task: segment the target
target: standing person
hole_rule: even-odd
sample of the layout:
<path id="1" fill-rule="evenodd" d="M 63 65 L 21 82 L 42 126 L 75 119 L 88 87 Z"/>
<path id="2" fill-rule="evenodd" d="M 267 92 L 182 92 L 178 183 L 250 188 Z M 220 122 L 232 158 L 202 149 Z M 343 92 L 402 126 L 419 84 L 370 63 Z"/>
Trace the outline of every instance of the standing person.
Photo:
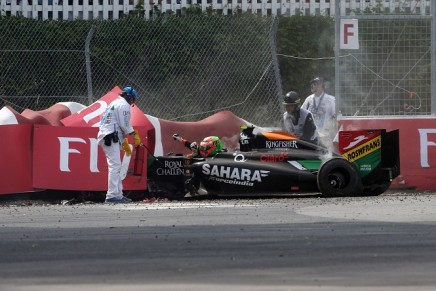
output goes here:
<path id="1" fill-rule="evenodd" d="M 283 115 L 283 126 L 286 131 L 302 139 L 313 143 L 317 143 L 316 134 L 316 127 L 311 112 L 301 107 L 301 99 L 298 93 L 294 91 L 290 91 L 285 95 L 283 105 L 285 105 L 286 110 Z"/>
<path id="2" fill-rule="evenodd" d="M 136 91 L 131 87 L 125 87 L 118 97 L 118 98 L 109 104 L 101 120 L 97 140 L 98 143 L 102 148 L 106 156 L 108 167 L 108 187 L 105 202 L 110 203 L 125 203 L 133 201 L 123 195 L 123 187 L 120 174 L 121 168 L 120 148 L 121 144 L 127 155 L 131 155 L 131 150 L 126 135 L 133 135 L 135 147 L 139 146 L 141 141 L 137 130 L 134 130 L 130 122 L 131 112 L 131 107 L 136 101 L 138 97 Z"/>
<path id="3" fill-rule="evenodd" d="M 327 140 L 330 144 L 332 142 L 337 131 L 336 112 L 335 97 L 330 95 L 325 92 L 325 88 L 324 81 L 321 77 L 315 77 L 311 82 L 311 91 L 313 94 L 307 97 L 303 103 L 302 108 L 309 110 L 312 114 L 317 128 L 318 138 L 325 143 Z"/>

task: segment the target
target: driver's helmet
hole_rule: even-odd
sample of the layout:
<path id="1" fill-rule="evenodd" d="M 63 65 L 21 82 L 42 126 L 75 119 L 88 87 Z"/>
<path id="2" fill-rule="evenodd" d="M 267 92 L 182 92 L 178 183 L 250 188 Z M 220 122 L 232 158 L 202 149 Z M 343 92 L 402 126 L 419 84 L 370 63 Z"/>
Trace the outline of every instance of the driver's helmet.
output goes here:
<path id="1" fill-rule="evenodd" d="M 299 107 L 301 104 L 302 103 L 298 93 L 294 91 L 291 91 L 287 93 L 284 98 L 283 105 L 296 105 Z"/>
<path id="2" fill-rule="evenodd" d="M 207 157 L 213 156 L 218 153 L 222 151 L 222 144 L 220 140 L 217 136 L 210 136 L 205 138 L 200 142 L 199 151 L 199 155 L 204 158 Z"/>

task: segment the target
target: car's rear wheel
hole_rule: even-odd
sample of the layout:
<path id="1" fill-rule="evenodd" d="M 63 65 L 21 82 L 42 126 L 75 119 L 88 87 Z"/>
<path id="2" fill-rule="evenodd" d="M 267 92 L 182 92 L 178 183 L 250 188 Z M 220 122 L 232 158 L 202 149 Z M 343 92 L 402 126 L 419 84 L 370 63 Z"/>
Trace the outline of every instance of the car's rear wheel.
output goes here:
<path id="1" fill-rule="evenodd" d="M 334 158 L 323 163 L 320 168 L 318 173 L 317 180 L 318 187 L 322 194 L 329 197 L 354 196 L 360 196 L 363 191 L 362 181 L 357 171 L 353 166 L 353 165 L 346 160 L 341 158 Z"/>
<path id="2" fill-rule="evenodd" d="M 364 196 L 377 196 L 382 194 L 390 188 L 391 182 L 390 181 L 380 185 L 379 185 L 375 188 L 368 192 L 366 192 L 365 191 Z"/>

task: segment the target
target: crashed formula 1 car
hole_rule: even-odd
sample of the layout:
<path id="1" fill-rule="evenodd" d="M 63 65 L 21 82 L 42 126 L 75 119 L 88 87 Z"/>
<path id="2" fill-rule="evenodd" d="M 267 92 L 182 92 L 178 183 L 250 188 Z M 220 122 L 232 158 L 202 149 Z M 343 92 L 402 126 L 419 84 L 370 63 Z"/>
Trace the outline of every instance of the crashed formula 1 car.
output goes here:
<path id="1" fill-rule="evenodd" d="M 399 134 L 398 130 L 388 132 L 384 129 L 378 130 L 339 131 L 338 152 L 331 153 L 324 147 L 307 142 L 285 132 L 260 132 L 253 134 L 254 127 L 244 127 L 240 135 L 239 150 L 219 153 L 212 158 L 191 158 L 181 155 L 170 155 L 159 157 L 154 157 L 154 161 L 148 167 L 148 191 L 155 195 L 164 195 L 176 199 L 200 195 L 219 196 L 266 196 L 317 193 L 326 197 L 357 196 L 371 196 L 380 195 L 388 189 L 392 180 L 400 174 L 399 147 Z"/>

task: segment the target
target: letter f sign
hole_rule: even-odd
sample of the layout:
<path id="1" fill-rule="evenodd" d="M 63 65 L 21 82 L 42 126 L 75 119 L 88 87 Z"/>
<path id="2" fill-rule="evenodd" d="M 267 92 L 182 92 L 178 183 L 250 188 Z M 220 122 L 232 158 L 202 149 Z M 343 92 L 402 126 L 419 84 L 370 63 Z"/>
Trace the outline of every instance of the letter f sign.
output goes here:
<path id="1" fill-rule="evenodd" d="M 358 20 L 356 19 L 341 19 L 340 24 L 340 49 L 359 49 L 358 28 Z"/>

